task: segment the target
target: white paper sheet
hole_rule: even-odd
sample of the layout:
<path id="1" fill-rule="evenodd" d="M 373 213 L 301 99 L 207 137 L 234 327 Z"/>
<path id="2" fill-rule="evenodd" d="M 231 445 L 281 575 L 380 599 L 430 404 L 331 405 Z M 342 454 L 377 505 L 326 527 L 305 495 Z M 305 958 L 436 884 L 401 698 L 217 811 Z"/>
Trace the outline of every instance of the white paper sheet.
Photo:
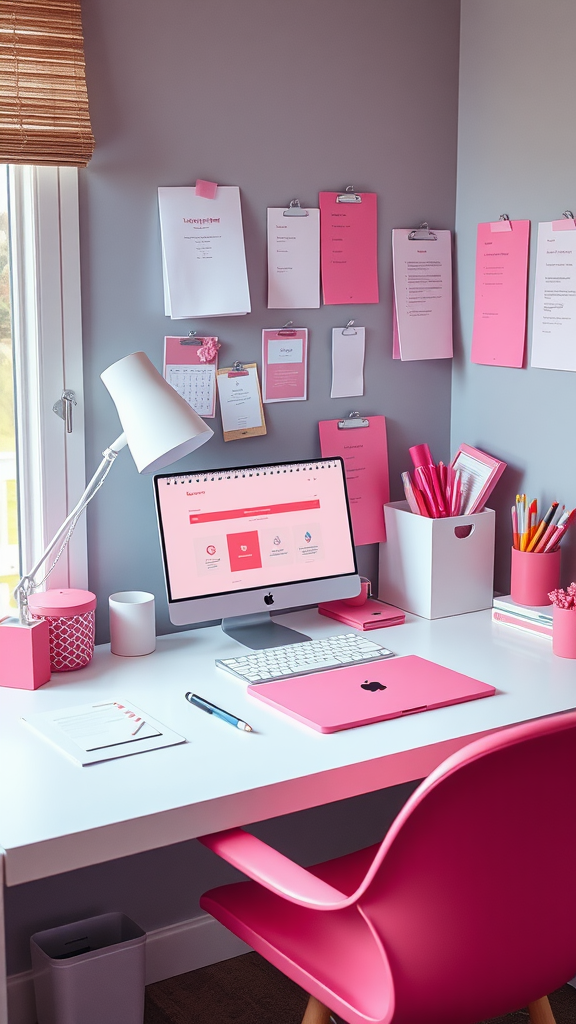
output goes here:
<path id="1" fill-rule="evenodd" d="M 539 223 L 538 230 L 537 254 L 534 293 L 531 366 L 535 367 L 576 371 L 576 230 L 566 230 L 564 225 L 574 225 L 574 221 L 563 221 L 559 227 L 552 222 Z"/>
<path id="2" fill-rule="evenodd" d="M 342 329 L 334 328 L 332 332 L 332 379 L 331 398 L 336 398 L 362 396 L 364 392 L 364 373 L 365 331 L 364 327 L 348 327 Z"/>
<path id="3" fill-rule="evenodd" d="M 165 291 L 165 312 L 174 319 L 194 317 L 246 314 L 251 310 L 246 264 L 239 188 L 230 186 L 218 187 L 216 198 L 212 200 L 197 196 L 193 187 L 160 187 L 158 191 L 163 257 L 163 276 Z"/>
<path id="4" fill-rule="evenodd" d="M 409 229 L 393 229 L 393 256 L 394 296 L 398 334 L 397 339 L 400 357 L 404 360 L 451 358 L 453 354 L 452 329 L 452 280 L 451 235 L 449 230 L 437 230 L 433 232 L 437 239 L 409 240 Z"/>
<path id="5" fill-rule="evenodd" d="M 263 417 L 261 397 L 256 366 L 246 367 L 247 373 L 229 376 L 227 372 L 218 372 L 217 380 L 221 414 L 224 434 L 240 431 L 250 431 L 263 426 Z"/>
<path id="6" fill-rule="evenodd" d="M 268 232 L 268 308 L 318 308 L 320 303 L 320 209 L 306 209 L 306 216 L 284 216 L 284 208 L 269 208 L 267 224 Z"/>
<path id="7" fill-rule="evenodd" d="M 32 715 L 21 720 L 82 766 L 185 742 L 185 738 L 166 728 L 137 707 L 126 701 L 103 700 L 95 703 L 54 710 Z"/>

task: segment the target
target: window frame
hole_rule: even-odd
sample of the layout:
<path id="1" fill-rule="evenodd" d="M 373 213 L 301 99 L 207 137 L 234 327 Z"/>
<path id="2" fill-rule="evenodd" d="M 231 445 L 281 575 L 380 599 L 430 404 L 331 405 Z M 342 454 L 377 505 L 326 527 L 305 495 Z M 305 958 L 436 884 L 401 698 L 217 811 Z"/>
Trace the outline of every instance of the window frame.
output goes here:
<path id="1" fill-rule="evenodd" d="M 12 298 L 20 560 L 20 573 L 25 573 L 35 564 L 85 487 L 85 453 L 78 186 L 78 173 L 75 167 L 10 165 L 8 193 Z M 50 576 L 49 588 L 87 587 L 87 551 L 86 520 L 82 517 Z M 71 433 L 67 433 L 65 423 L 52 409 L 66 389 L 75 393 Z M 36 577 L 41 580 L 54 560 L 52 554 Z"/>

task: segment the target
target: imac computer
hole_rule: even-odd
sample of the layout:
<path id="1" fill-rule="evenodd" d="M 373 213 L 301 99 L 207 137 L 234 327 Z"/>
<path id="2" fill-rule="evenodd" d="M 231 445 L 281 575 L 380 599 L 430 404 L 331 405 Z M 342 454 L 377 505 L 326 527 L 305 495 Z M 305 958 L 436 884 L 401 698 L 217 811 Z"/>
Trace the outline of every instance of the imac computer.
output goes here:
<path id="1" fill-rule="evenodd" d="M 169 473 L 155 476 L 155 493 L 171 623 L 184 626 L 221 618 L 223 631 L 254 650 L 301 642 L 310 638 L 273 621 L 270 613 L 358 595 L 360 590 L 342 459 L 330 458 L 257 466 L 186 473 Z"/>

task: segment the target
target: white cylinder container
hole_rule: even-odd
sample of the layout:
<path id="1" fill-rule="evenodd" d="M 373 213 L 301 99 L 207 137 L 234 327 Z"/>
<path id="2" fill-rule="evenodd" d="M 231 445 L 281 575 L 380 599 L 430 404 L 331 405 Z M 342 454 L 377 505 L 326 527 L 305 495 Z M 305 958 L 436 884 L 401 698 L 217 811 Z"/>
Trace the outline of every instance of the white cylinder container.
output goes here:
<path id="1" fill-rule="evenodd" d="M 154 595 L 146 592 L 129 591 L 115 593 L 109 597 L 110 635 L 111 653 L 125 657 L 136 657 L 150 654 L 155 650 L 156 644 Z"/>

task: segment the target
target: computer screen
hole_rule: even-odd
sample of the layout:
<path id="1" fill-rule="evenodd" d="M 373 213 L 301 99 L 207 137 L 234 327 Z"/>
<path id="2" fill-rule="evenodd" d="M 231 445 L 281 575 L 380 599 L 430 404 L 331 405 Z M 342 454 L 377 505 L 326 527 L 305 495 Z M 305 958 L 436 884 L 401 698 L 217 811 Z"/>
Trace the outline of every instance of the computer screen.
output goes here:
<path id="1" fill-rule="evenodd" d="M 342 459 L 334 458 L 187 473 L 162 474 L 155 477 L 155 492 L 171 622 L 180 625 L 259 614 L 353 596 L 360 591 Z"/>

